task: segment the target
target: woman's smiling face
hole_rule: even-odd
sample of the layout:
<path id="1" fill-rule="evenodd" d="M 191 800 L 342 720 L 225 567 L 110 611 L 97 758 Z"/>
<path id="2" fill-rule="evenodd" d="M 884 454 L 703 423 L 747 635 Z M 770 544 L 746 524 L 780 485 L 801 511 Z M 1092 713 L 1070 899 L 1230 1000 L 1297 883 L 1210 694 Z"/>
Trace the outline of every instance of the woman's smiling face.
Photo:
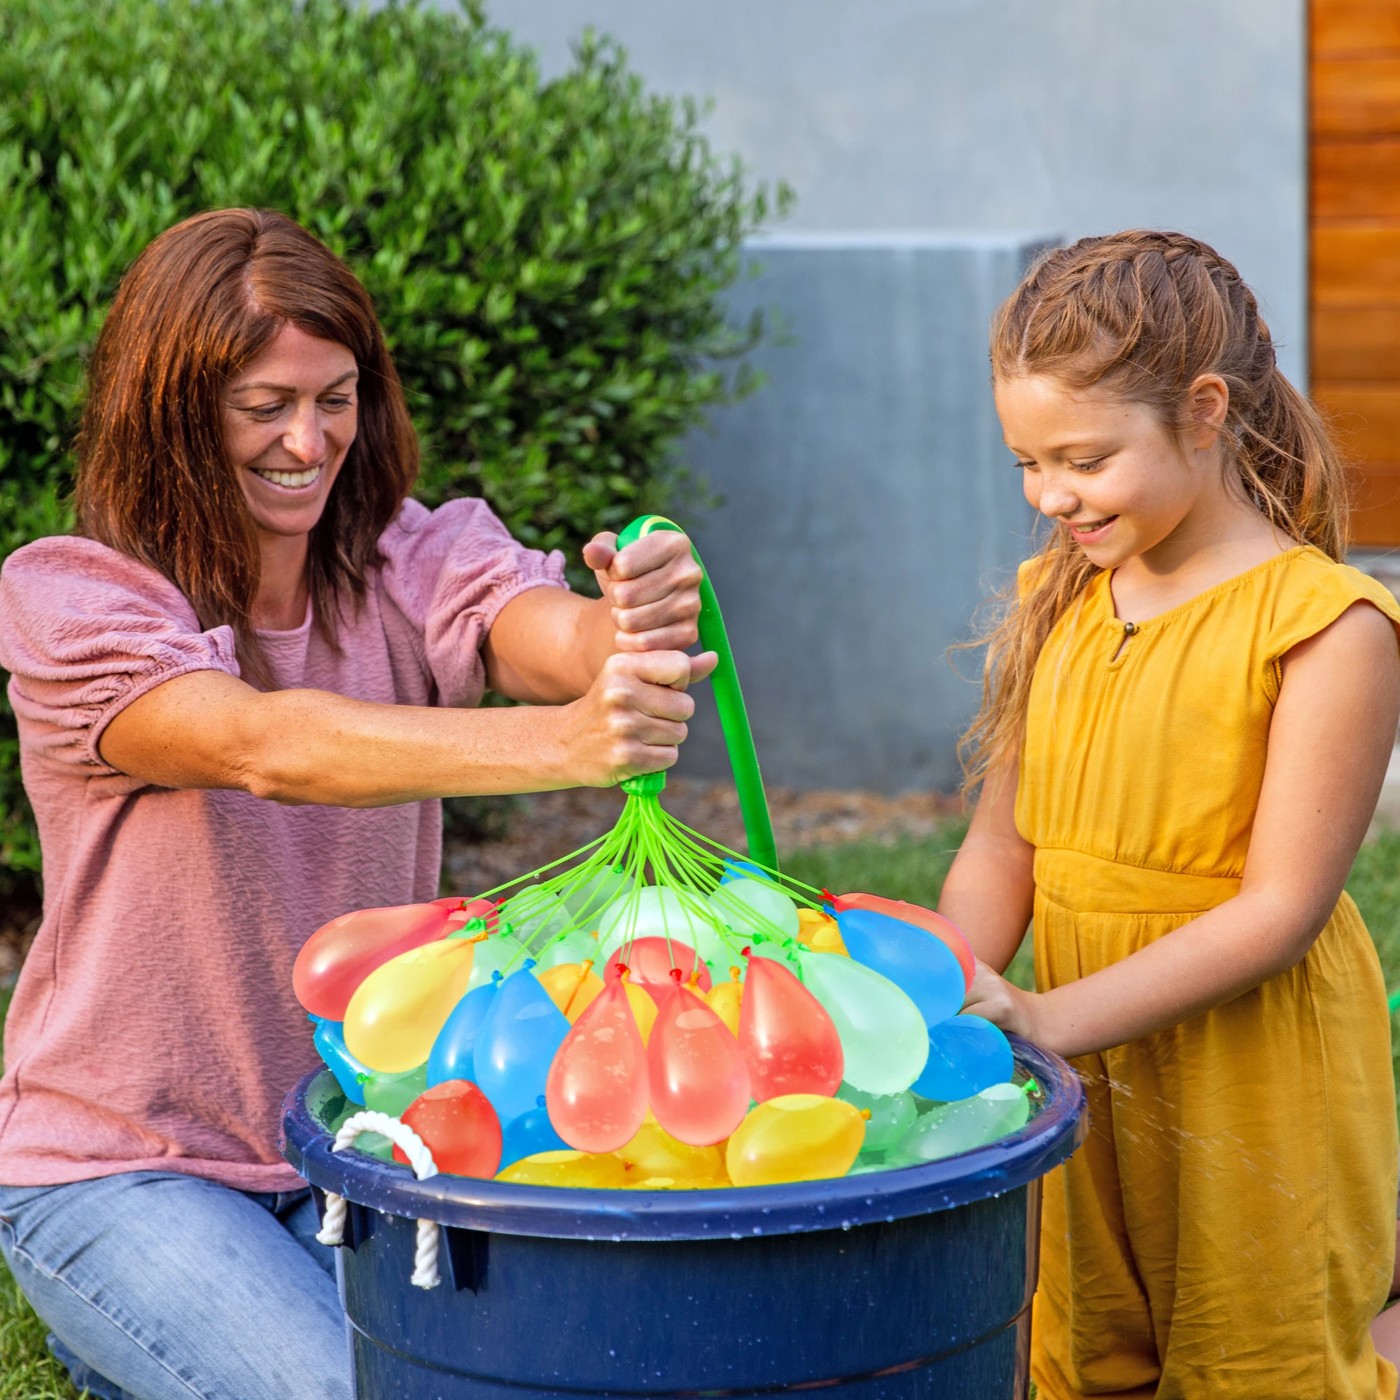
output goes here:
<path id="1" fill-rule="evenodd" d="M 314 337 L 289 324 L 226 386 L 221 407 L 225 452 L 265 547 L 274 541 L 307 536 L 319 520 L 357 430 L 357 365 L 353 353 L 343 344 Z"/>
<path id="2" fill-rule="evenodd" d="M 1023 489 L 1029 504 L 1060 525 L 1096 566 L 1112 569 L 1133 558 L 1165 563 L 1182 548 L 1193 549 L 1226 501 L 1218 454 L 1188 451 L 1147 406 L 1094 387 L 1073 390 L 1051 375 L 1029 374 L 996 380 L 995 399 L 1006 442 L 1023 472 Z"/>

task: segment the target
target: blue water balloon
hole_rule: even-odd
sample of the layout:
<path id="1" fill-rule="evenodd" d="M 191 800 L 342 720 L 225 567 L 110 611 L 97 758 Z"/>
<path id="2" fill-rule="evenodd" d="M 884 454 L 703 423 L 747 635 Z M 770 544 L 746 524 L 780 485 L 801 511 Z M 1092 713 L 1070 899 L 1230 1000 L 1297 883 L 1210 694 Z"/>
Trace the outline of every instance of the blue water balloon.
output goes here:
<path id="1" fill-rule="evenodd" d="M 531 969 L 524 968 L 503 979 L 478 1031 L 473 1056 L 476 1083 L 490 1101 L 504 1124 L 536 1107 L 538 1097 L 544 1095 L 550 1064 L 571 1027 Z"/>
<path id="2" fill-rule="evenodd" d="M 856 908 L 843 910 L 836 915 L 839 932 L 851 956 L 894 982 L 914 1001 L 930 1028 L 960 1012 L 967 988 L 958 959 L 941 940 L 910 923 L 876 911 Z"/>
<path id="3" fill-rule="evenodd" d="M 469 992 L 459 1000 L 439 1032 L 432 1046 L 427 1063 L 427 1085 L 431 1087 L 448 1080 L 461 1079 L 475 1082 L 474 1051 L 482 1023 L 496 995 L 500 982 L 499 976 Z"/>
<path id="4" fill-rule="evenodd" d="M 568 1145 L 556 1133 L 549 1119 L 542 1095 L 535 1107 L 513 1119 L 503 1127 L 503 1150 L 500 1166 L 503 1168 L 522 1158 L 543 1152 L 569 1150 Z"/>
<path id="5" fill-rule="evenodd" d="M 961 1100 L 979 1093 L 993 1085 L 1010 1081 L 1014 1067 L 1013 1052 L 1003 1032 L 983 1017 L 962 1013 L 929 1029 L 929 1056 L 923 1071 L 912 1087 L 914 1093 L 928 1099 L 947 1101 Z"/>
<path id="6" fill-rule="evenodd" d="M 345 1045 L 341 1022 L 318 1019 L 313 1038 L 314 1045 L 326 1065 L 330 1069 L 346 1098 L 358 1105 L 364 1105 L 364 1084 L 373 1071 L 349 1052 Z"/>

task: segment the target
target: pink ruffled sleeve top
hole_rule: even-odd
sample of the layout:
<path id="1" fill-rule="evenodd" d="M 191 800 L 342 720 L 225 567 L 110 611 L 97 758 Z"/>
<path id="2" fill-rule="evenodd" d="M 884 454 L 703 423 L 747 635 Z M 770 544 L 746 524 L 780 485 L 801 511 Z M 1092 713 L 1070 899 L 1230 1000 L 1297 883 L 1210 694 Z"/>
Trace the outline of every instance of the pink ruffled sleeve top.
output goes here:
<path id="1" fill-rule="evenodd" d="M 23 780 L 38 820 L 44 858 L 45 916 L 21 972 L 5 1027 L 5 1072 L 0 1084 L 0 1184 L 49 1185 L 134 1170 L 178 1170 L 249 1191 L 292 1190 L 300 1181 L 278 1154 L 279 1104 L 298 1077 L 316 1064 L 311 1024 L 292 993 L 292 964 L 303 941 L 322 923 L 349 910 L 435 898 L 441 859 L 441 805 L 428 801 L 371 809 L 281 805 L 237 791 L 167 789 L 141 783 L 103 763 L 98 746 L 105 727 L 128 703 L 170 678 L 205 668 L 239 674 L 230 628 L 202 629 L 185 596 L 152 569 L 89 539 L 55 536 L 16 550 L 0 572 L 0 664 L 12 674 L 8 692 L 19 721 Z M 323 689 L 370 702 L 474 707 L 484 695 L 482 644 L 498 612 L 514 596 L 536 586 L 563 586 L 562 559 L 518 546 L 483 501 L 462 499 L 432 511 L 410 500 L 380 540 L 384 564 L 372 573 L 363 608 L 346 610 L 337 651 L 311 626 L 259 634 L 278 687 Z"/>

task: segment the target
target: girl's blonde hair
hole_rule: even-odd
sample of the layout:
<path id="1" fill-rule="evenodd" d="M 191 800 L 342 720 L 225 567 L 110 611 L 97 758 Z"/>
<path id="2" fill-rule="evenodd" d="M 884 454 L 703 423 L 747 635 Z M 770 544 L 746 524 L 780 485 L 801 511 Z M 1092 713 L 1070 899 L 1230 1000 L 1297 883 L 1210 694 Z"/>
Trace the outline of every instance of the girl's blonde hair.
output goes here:
<path id="1" fill-rule="evenodd" d="M 1180 233 L 1134 230 L 1080 241 L 1042 256 L 999 310 L 990 331 L 993 379 L 1049 374 L 1074 391 L 1096 386 L 1151 409 L 1168 430 L 1180 434 L 1190 427 L 1190 388 L 1201 375 L 1218 375 L 1229 388 L 1229 404 L 1223 431 L 1229 466 L 1242 493 L 1284 534 L 1340 560 L 1345 548 L 1346 502 L 1343 464 L 1318 413 L 1277 369 L 1274 346 L 1253 294 L 1234 266 L 1205 244 Z M 1022 575 L 1024 591 L 1001 596 L 1002 616 L 973 646 L 987 648 L 981 709 L 960 743 L 967 792 L 1018 752 L 1035 662 L 1051 630 L 1099 571 L 1062 531 L 1056 529 Z"/>

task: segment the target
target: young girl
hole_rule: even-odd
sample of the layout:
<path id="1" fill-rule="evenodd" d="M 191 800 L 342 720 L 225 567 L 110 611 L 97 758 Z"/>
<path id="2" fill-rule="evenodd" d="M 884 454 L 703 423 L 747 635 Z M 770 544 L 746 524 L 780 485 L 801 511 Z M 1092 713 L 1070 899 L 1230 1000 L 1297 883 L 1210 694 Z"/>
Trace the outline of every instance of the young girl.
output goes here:
<path id="1" fill-rule="evenodd" d="M 1395 1231 L 1396 1121 L 1385 993 L 1374 948 L 1343 884 L 1374 808 L 1400 717 L 1399 610 L 1389 592 L 1340 561 L 1345 515 L 1341 466 L 1313 410 L 1279 373 L 1268 331 L 1236 270 L 1207 246 L 1179 234 L 1138 231 L 1085 240 L 1044 257 L 999 312 L 991 337 L 996 406 L 1030 503 L 1055 525 L 1046 546 L 1020 569 L 1018 599 L 991 637 L 984 706 L 967 737 L 981 798 L 940 907 L 969 934 L 981 959 L 968 1008 L 1072 1060 L 1088 1090 L 1090 1133 L 1083 1147 L 1046 1184 L 1031 1368 L 1042 1399 L 1370 1400 L 1395 1394 L 1396 1373 L 1367 1336 L 1390 1286 Z M 1033 916 L 1037 992 L 1023 992 L 1000 977 Z"/>
<path id="2" fill-rule="evenodd" d="M 683 536 L 662 532 L 617 553 L 613 535 L 598 535 L 584 550 L 605 596 L 586 600 L 562 588 L 561 560 L 519 546 L 481 500 L 457 499 L 431 512 L 410 498 L 418 450 L 397 376 L 365 288 L 321 243 L 281 215 L 237 208 L 195 216 L 160 235 L 125 276 L 96 348 L 78 451 L 77 532 L 16 550 L 0 575 L 0 663 L 11 672 L 24 775 L 43 841 L 46 910 L 7 1017 L 0 1099 L 0 1249 L 78 1385 L 98 1397 L 348 1400 L 352 1388 L 343 1315 L 310 1194 L 277 1151 L 280 1100 L 317 1058 L 291 983 L 294 955 L 317 926 L 351 909 L 428 900 L 439 894 L 441 796 L 607 784 L 672 765 L 694 702 L 682 691 L 714 664 L 682 650 L 695 641 L 700 576 Z M 477 709 L 486 687 L 532 705 Z"/>

